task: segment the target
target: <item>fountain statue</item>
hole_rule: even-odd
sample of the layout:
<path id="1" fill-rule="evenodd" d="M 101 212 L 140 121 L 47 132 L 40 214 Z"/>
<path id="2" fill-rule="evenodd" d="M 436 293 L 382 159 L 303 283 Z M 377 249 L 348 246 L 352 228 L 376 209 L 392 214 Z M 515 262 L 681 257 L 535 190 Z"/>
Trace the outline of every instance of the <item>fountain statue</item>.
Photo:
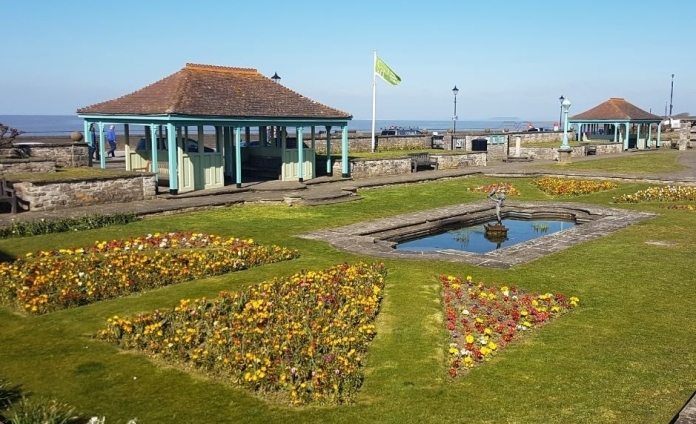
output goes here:
<path id="1" fill-rule="evenodd" d="M 488 194 L 487 198 L 495 203 L 496 216 L 497 222 L 494 224 L 488 224 L 484 226 L 486 233 L 485 233 L 488 239 L 506 239 L 507 237 L 508 228 L 502 224 L 501 209 L 504 203 L 506 197 L 504 193 L 497 195 L 497 190 L 493 190 Z"/>

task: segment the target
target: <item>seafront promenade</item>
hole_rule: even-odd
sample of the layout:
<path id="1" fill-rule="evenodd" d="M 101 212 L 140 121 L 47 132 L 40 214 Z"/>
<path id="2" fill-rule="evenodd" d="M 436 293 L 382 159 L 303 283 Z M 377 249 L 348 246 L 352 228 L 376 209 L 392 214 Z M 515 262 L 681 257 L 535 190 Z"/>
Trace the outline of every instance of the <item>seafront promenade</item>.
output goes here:
<path id="1" fill-rule="evenodd" d="M 361 190 L 379 187 L 482 175 L 493 176 L 502 178 L 547 175 L 579 176 L 630 181 L 641 181 L 658 184 L 669 184 L 673 183 L 696 185 L 696 149 L 684 151 L 680 157 L 680 164 L 686 167 L 683 171 L 660 174 L 625 174 L 590 171 L 571 171 L 552 161 L 514 162 L 490 162 L 486 167 L 467 167 L 459 169 L 423 171 L 409 174 L 360 179 L 333 177 L 321 177 L 301 183 L 295 182 L 271 181 L 246 183 L 240 188 L 233 186 L 178 195 L 160 194 L 153 200 L 87 206 L 55 211 L 24 212 L 17 214 L 0 214 L 0 226 L 6 226 L 13 222 L 73 217 L 97 214 L 132 213 L 142 217 L 180 213 L 245 204 L 319 205 L 359 200 Z M 588 156 L 572 160 L 575 162 L 597 160 L 628 155 L 655 154 L 654 150 L 643 152 L 624 152 L 616 155 Z M 108 161 L 110 167 L 118 167 L 123 163 L 118 159 Z M 540 165 L 555 165 L 542 170 L 538 169 Z"/>

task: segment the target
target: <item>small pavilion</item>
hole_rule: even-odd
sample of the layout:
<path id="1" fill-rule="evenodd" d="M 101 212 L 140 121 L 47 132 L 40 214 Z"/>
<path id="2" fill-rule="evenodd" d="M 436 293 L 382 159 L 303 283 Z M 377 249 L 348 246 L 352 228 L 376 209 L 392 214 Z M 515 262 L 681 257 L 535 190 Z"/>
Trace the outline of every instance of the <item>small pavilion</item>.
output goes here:
<path id="1" fill-rule="evenodd" d="M 326 173 L 332 176 L 331 149 L 331 127 L 341 129 L 342 177 L 349 177 L 347 123 L 352 119 L 352 115 L 314 101 L 280 84 L 279 77 L 267 78 L 254 69 L 194 64 L 187 63 L 184 68 L 173 74 L 134 92 L 115 99 L 82 108 L 76 112 L 84 121 L 84 133 L 89 134 L 90 125 L 94 124 L 97 130 L 97 146 L 92 146 L 100 151 L 100 168 L 106 168 L 105 141 L 104 129 L 112 124 L 122 126 L 126 142 L 126 170 L 144 169 L 153 172 L 158 183 L 160 178 L 168 180 L 170 193 L 174 194 L 224 186 L 226 178 L 241 187 L 244 165 L 251 160 L 260 165 L 277 164 L 281 181 L 302 181 L 316 177 L 315 128 L 319 125 L 326 134 Z M 130 142 L 131 132 L 145 135 L 134 149 Z M 205 133 L 214 134 L 215 148 L 205 145 Z M 304 139 L 307 128 L 312 142 L 307 146 Z M 189 128 L 193 128 L 196 140 L 189 139 Z M 92 137 L 85 137 L 91 146 Z"/>
<path id="2" fill-rule="evenodd" d="M 624 150 L 634 148 L 643 149 L 653 147 L 653 126 L 657 133 L 655 143 L 656 148 L 661 146 L 661 137 L 662 117 L 643 110 L 621 98 L 611 98 L 593 108 L 569 118 L 568 125 L 576 125 L 579 140 L 584 141 L 586 136 L 588 140 L 608 140 L 614 142 L 622 142 Z"/>

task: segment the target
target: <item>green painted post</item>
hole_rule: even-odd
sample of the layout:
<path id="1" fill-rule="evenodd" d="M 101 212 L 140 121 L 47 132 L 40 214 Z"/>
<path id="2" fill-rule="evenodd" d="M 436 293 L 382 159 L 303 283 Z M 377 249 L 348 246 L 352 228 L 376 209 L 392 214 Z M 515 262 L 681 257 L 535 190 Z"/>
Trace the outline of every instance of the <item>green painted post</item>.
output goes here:
<path id="1" fill-rule="evenodd" d="M 662 123 L 661 121 L 658 125 L 658 130 L 656 146 L 657 148 L 661 147 L 661 131 Z"/>
<path id="2" fill-rule="evenodd" d="M 613 142 L 618 142 L 618 128 L 619 124 L 618 123 L 614 123 L 614 135 Z"/>
<path id="3" fill-rule="evenodd" d="M 235 162 L 236 180 L 236 184 L 237 188 L 241 188 L 242 184 L 241 161 L 241 127 L 234 128 L 235 134 Z"/>
<path id="4" fill-rule="evenodd" d="M 629 142 L 630 133 L 629 135 L 630 126 L 630 123 L 628 122 L 625 123 L 626 128 L 624 142 L 623 148 L 624 150 L 628 150 Z"/>
<path id="5" fill-rule="evenodd" d="M 636 128 L 636 149 L 640 149 L 640 136 L 641 124 L 639 123 Z"/>
<path id="6" fill-rule="evenodd" d="M 233 176 L 232 171 L 232 153 L 231 148 L 232 150 L 231 137 L 231 128 L 226 126 L 223 128 L 224 144 L 224 160 L 225 166 L 224 165 L 225 172 L 224 170 L 224 175 L 231 178 Z"/>
<path id="7" fill-rule="evenodd" d="M 168 122 L 167 127 L 168 158 L 169 166 L 169 172 L 170 194 L 178 194 L 178 178 L 177 150 L 176 135 L 174 125 Z M 157 155 L 156 151 L 154 151 L 152 155 Z M 158 163 L 155 159 L 152 163 Z M 159 133 L 156 137 L 160 137 Z"/>
<path id="8" fill-rule="evenodd" d="M 326 162 L 326 171 L 328 176 L 333 176 L 331 158 L 331 126 L 326 126 Z"/>
<path id="9" fill-rule="evenodd" d="M 648 136 L 646 144 L 646 147 L 649 148 L 651 147 L 652 135 L 652 123 L 648 123 Z"/>
<path id="10" fill-rule="evenodd" d="M 159 145 L 159 140 L 158 140 L 160 136 L 157 132 L 157 125 L 153 123 L 154 124 L 150 124 L 151 144 L 151 170 L 155 175 L 155 182 L 158 183 L 159 181 L 159 157 L 158 153 Z"/>
<path id="11" fill-rule="evenodd" d="M 348 152 L 348 132 L 347 125 L 344 125 L 341 127 L 342 131 L 342 177 L 347 179 L 350 175 L 349 173 Z"/>
<path id="12" fill-rule="evenodd" d="M 298 180 L 301 184 L 303 182 L 304 170 L 304 156 L 303 127 L 296 127 L 297 140 L 298 156 Z"/>

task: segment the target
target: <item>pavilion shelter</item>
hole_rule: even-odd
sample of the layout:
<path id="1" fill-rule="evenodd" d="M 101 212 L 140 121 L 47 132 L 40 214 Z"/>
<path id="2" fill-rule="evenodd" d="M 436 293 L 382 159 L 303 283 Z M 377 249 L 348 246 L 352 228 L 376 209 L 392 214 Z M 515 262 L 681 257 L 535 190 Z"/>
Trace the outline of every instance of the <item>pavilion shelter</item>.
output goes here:
<path id="1" fill-rule="evenodd" d="M 181 70 L 134 92 L 118 98 L 78 109 L 77 114 L 83 120 L 86 135 L 92 123 L 98 130 L 97 146 L 91 146 L 100 152 L 100 168 L 106 168 L 104 129 L 113 123 L 125 137 L 126 169 L 152 171 L 159 185 L 159 179 L 168 180 L 170 194 L 221 187 L 229 180 L 241 187 L 249 163 L 264 167 L 277 166 L 278 179 L 302 182 L 316 177 L 315 129 L 318 125 L 326 134 L 326 173 L 332 176 L 331 149 L 332 127 L 341 129 L 342 177 L 349 177 L 347 123 L 353 118 L 350 114 L 314 101 L 288 88 L 253 69 L 187 63 Z M 136 132 L 142 136 L 134 149 L 130 142 Z M 215 141 L 204 142 L 206 133 Z M 305 134 L 308 130 L 311 143 L 306 143 Z"/>
<path id="2" fill-rule="evenodd" d="M 651 148 L 653 144 L 657 147 L 661 147 L 661 132 L 663 119 L 659 116 L 643 110 L 621 98 L 611 98 L 593 108 L 569 118 L 568 126 L 576 125 L 579 141 L 607 140 L 614 142 L 622 142 L 624 150 L 635 148 L 640 149 Z M 655 141 L 653 139 L 653 130 L 657 132 Z"/>

